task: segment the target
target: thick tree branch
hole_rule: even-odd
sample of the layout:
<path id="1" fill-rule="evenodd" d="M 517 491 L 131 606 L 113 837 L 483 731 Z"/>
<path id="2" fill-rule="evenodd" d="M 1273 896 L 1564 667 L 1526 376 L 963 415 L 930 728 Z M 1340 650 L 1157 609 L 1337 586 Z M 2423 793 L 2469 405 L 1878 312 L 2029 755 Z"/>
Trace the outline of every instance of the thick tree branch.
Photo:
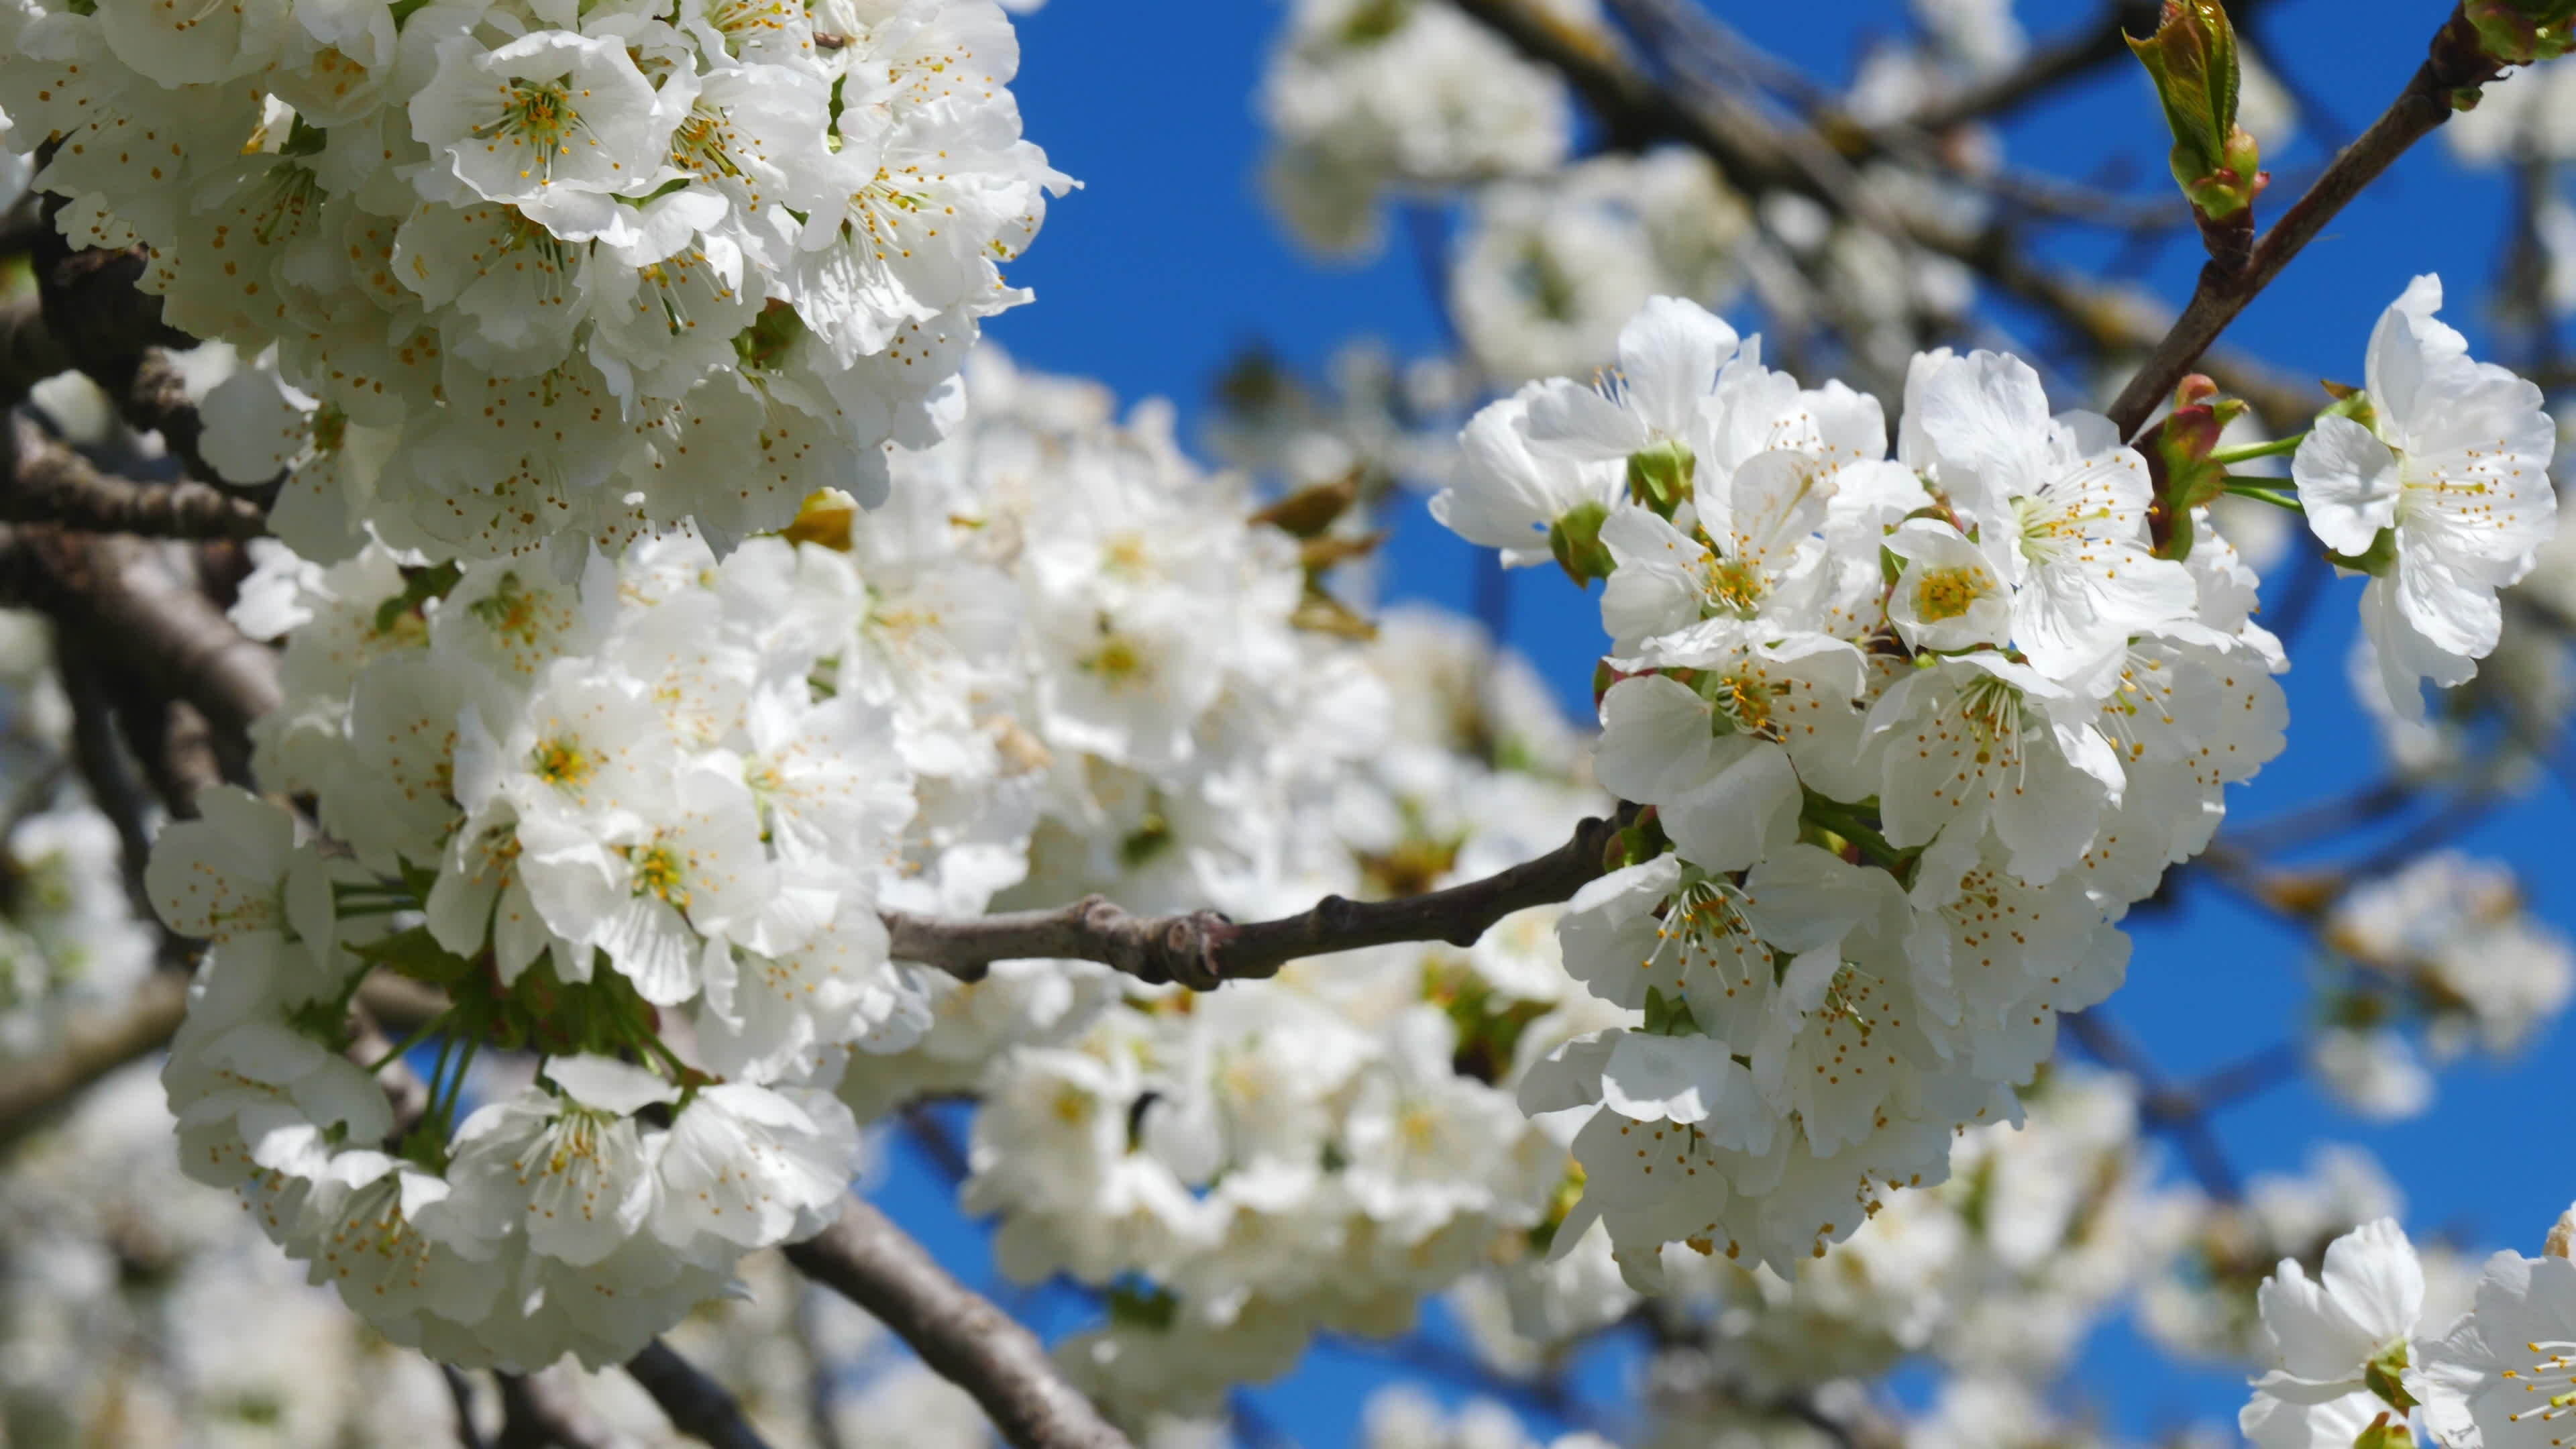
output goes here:
<path id="1" fill-rule="evenodd" d="M 675 1428 L 718 1449 L 769 1449 L 765 1442 L 746 1420 L 732 1394 L 657 1338 L 624 1366 L 629 1375 L 653 1397 Z"/>
<path id="2" fill-rule="evenodd" d="M 175 973 L 160 972 L 146 978 L 122 1007 L 73 1013 L 51 1053 L 0 1069 L 0 1146 L 16 1141 L 43 1120 L 51 1110 L 100 1078 L 151 1053 L 169 1040 L 184 1013 L 186 981 Z"/>
<path id="3" fill-rule="evenodd" d="M 262 510 L 249 501 L 202 482 L 144 483 L 102 473 L 74 449 L 48 436 L 28 418 L 11 418 L 7 435 L 9 463 L 5 490 L 0 490 L 0 521 L 54 522 L 89 531 L 190 538 L 251 538 L 267 532 Z"/>
<path id="4" fill-rule="evenodd" d="M 276 657 L 269 649 L 244 637 L 152 544 L 131 536 L 78 533 L 46 525 L 0 526 L 0 601 L 42 609 L 70 632 L 116 650 L 149 686 L 194 706 L 218 732 L 237 732 L 281 701 Z"/>
<path id="5" fill-rule="evenodd" d="M 532 1375 L 496 1374 L 504 1420 L 492 1449 L 609 1449 L 617 1449 L 618 1437 L 590 1411 L 555 1369 Z"/>
<path id="6" fill-rule="evenodd" d="M 2136 432 L 2221 332 L 2346 204 L 2412 145 L 2450 118 L 2454 94 L 2494 80 L 2503 67 L 2481 51 L 2475 30 L 2456 8 L 2432 41 L 2425 61 L 2381 117 L 2339 153 L 2308 190 L 2260 239 L 2243 269 L 2228 271 L 2213 263 L 2204 267 L 2190 302 L 2107 411 L 2125 436 Z"/>
<path id="7" fill-rule="evenodd" d="M 1153 917 L 1135 915 L 1097 895 L 1060 908 L 951 919 L 885 912 L 894 957 L 933 966 L 966 980 L 980 980 L 995 960 L 1066 959 L 1099 962 L 1144 981 L 1210 991 L 1228 980 L 1267 979 L 1292 960 L 1390 943 L 1440 941 L 1463 947 L 1473 944 L 1495 921 L 1522 909 L 1564 901 L 1605 871 L 1605 856 L 1615 835 L 1634 816 L 1631 806 L 1614 818 L 1587 818 L 1566 843 L 1548 854 L 1481 879 L 1415 896 L 1363 902 L 1330 895 L 1303 913 L 1267 921 L 1237 924 L 1214 910 Z"/>
<path id="8" fill-rule="evenodd" d="M 788 1260 L 801 1271 L 853 1301 L 906 1341 L 927 1365 L 974 1396 L 1005 1440 L 1018 1449 L 1130 1449 L 1129 1440 L 1063 1378 L 1035 1335 L 943 1269 L 922 1246 L 872 1206 L 854 1197 L 845 1200 L 840 1220 L 816 1238 L 786 1249 Z"/>

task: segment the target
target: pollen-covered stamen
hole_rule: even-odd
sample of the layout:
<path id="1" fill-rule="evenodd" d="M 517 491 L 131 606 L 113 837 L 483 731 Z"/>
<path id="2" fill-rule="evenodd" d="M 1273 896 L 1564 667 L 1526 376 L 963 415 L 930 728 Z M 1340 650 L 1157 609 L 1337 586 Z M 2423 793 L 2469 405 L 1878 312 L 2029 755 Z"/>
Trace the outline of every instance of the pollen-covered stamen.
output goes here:
<path id="1" fill-rule="evenodd" d="M 1778 701 L 1791 690 L 1787 682 L 1775 681 L 1749 661 L 1730 673 L 1709 675 L 1702 684 L 1714 706 L 1734 725 L 1736 732 L 1777 742 L 1786 732 L 1777 717 Z"/>
<path id="2" fill-rule="evenodd" d="M 1919 569 L 1913 588 L 1913 603 L 1917 616 L 1927 623 L 1937 623 L 1965 615 L 1977 602 L 1998 592 L 2000 587 L 1992 573 L 1980 565 Z"/>
<path id="3" fill-rule="evenodd" d="M 298 235 L 318 216 L 325 197 L 314 172 L 300 165 L 275 166 L 245 200 L 239 210 L 248 219 L 253 236 L 264 246 L 275 245 L 281 238 Z"/>
<path id="4" fill-rule="evenodd" d="M 647 846 L 626 848 L 626 854 L 633 871 L 633 893 L 638 896 L 652 895 L 681 910 L 687 910 L 691 897 L 687 855 L 661 840 Z"/>
<path id="5" fill-rule="evenodd" d="M 927 236 L 937 236 L 936 220 L 944 212 L 927 187 L 948 181 L 944 172 L 926 177 L 916 165 L 897 171 L 881 167 L 871 181 L 849 197 L 848 224 L 864 236 L 864 241 L 878 261 L 912 256 L 908 228 L 923 228 Z"/>
<path id="6" fill-rule="evenodd" d="M 1741 556 L 1731 557 L 1712 551 L 1702 559 L 1697 570 L 1704 614 L 1710 616 L 1729 614 L 1741 617 L 1753 617 L 1768 592 L 1768 579 L 1756 564 Z"/>
<path id="7" fill-rule="evenodd" d="M 764 201 L 756 178 L 768 161 L 757 139 L 734 126 L 729 111 L 699 102 L 674 130 L 668 151 L 671 166 L 709 184 L 730 183 L 741 188 L 745 211 L 758 212 Z"/>
<path id="8" fill-rule="evenodd" d="M 485 142 L 487 151 L 495 151 L 505 142 L 520 156 L 520 177 L 551 185 L 551 171 L 558 157 L 572 155 L 572 144 L 577 138 L 587 145 L 595 144 L 576 104 L 580 97 L 563 81 L 524 79 L 497 87 L 502 102 L 495 118 L 473 125 L 471 135 Z"/>
<path id="9" fill-rule="evenodd" d="M 2179 728 L 2174 706 L 2178 673 L 2166 661 L 2131 650 L 2126 657 L 2118 680 L 2103 706 L 2097 725 L 2123 760 L 2143 759 L 2148 747 L 2138 734 L 2141 727 L 2169 730 Z"/>
<path id="10" fill-rule="evenodd" d="M 550 1129 L 536 1136 L 513 1162 L 520 1187 L 533 1189 L 546 1179 L 577 1179 L 580 1184 L 579 1198 L 568 1205 L 586 1220 L 595 1218 L 601 1205 L 597 1184 L 607 1173 L 606 1141 L 608 1132 L 621 1118 L 567 1099 Z M 551 1195 L 532 1194 L 526 1208 L 531 1215 L 554 1217 L 559 1208 Z"/>
<path id="11" fill-rule="evenodd" d="M 745 42 L 760 41 L 786 32 L 791 12 L 780 0 L 718 0 L 705 8 L 707 22 L 723 37 L 728 54 L 741 55 Z"/>
<path id="12" fill-rule="evenodd" d="M 2576 1341 L 2527 1342 L 2526 1350 L 2541 1357 L 2530 1370 L 2503 1370 L 2501 1377 L 2519 1382 L 2529 1394 L 2542 1395 L 2551 1383 L 2564 1382 L 2571 1387 L 2548 1396 L 2533 1407 L 2508 1413 L 2508 1422 L 2520 1423 L 2528 1419 L 2551 1423 L 2576 1411 L 2576 1363 L 2568 1356 L 2576 1351 Z M 2550 1439 L 2551 1445 L 2568 1445 L 2570 1437 L 2564 1435 Z"/>
<path id="13" fill-rule="evenodd" d="M 1758 937 L 1745 909 L 1750 900 L 1741 889 L 1723 877 L 1710 876 L 1684 882 L 1661 908 L 1653 952 L 1638 967 L 1650 981 L 1668 982 L 1678 991 L 1698 969 L 1713 973 L 1722 983 L 1723 996 L 1732 998 L 1755 983 L 1758 974 L 1772 971 L 1771 951 Z"/>
<path id="14" fill-rule="evenodd" d="M 596 757 L 585 749 L 579 740 L 566 737 L 550 737 L 539 742 L 534 750 L 531 763 L 532 772 L 547 783 L 560 789 L 575 790 L 588 782 L 596 768 Z"/>
<path id="15" fill-rule="evenodd" d="M 2044 566 L 2072 553 L 2078 562 L 2091 562 L 2096 545 L 2117 525 L 2122 509 L 2120 498 L 2107 479 L 2088 479 L 2079 483 L 2058 483 L 2036 494 L 2020 496 L 2013 501 L 2017 525 L 2016 536 L 2021 555 L 2035 565 Z"/>
<path id="16" fill-rule="evenodd" d="M 2018 770 L 2023 762 L 2021 735 L 2026 721 L 2027 703 L 2020 688 L 1992 676 L 1980 676 L 1961 689 L 1959 699 L 1959 718 L 1967 733 L 1967 743 L 1973 746 L 1972 762 L 1980 768 L 2000 762 L 2007 770 Z"/>

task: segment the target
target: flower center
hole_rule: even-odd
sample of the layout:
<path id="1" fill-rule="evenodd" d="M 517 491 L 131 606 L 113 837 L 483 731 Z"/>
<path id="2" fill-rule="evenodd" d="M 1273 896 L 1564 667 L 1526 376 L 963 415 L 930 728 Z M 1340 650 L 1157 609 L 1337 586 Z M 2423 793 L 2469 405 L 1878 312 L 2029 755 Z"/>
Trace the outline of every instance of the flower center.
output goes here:
<path id="1" fill-rule="evenodd" d="M 504 140 L 515 150 L 525 147 L 530 152 L 519 174 L 525 180 L 542 169 L 549 173 L 555 157 L 572 153 L 567 140 L 585 128 L 567 86 L 559 81 L 521 81 L 504 89 L 504 99 L 497 117 L 473 127 L 472 135 L 487 142 L 488 151 Z"/>
<path id="2" fill-rule="evenodd" d="M 1993 591 L 1993 579 L 1983 568 L 1970 565 L 1950 568 L 1928 569 L 1919 576 L 1914 589 L 1914 603 L 1917 615 L 1925 622 L 1941 622 L 1963 616 L 1980 600 Z"/>
<path id="3" fill-rule="evenodd" d="M 571 789 L 586 783 L 595 770 L 595 760 L 576 740 L 554 738 L 541 741 L 534 754 L 534 771 L 541 779 L 558 788 Z"/>

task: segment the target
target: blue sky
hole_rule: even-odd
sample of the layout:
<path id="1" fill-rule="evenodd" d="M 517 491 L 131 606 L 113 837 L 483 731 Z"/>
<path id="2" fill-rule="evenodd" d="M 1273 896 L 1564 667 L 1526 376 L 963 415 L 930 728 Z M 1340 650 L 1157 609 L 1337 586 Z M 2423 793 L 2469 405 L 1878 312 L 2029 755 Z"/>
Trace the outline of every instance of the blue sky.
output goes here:
<path id="1" fill-rule="evenodd" d="M 1030 135 L 1086 187 L 1061 201 L 1014 280 L 1036 288 L 1038 302 L 995 321 L 989 332 L 1026 365 L 1101 378 L 1126 398 L 1169 396 L 1190 424 L 1203 423 L 1216 369 L 1255 341 L 1310 371 L 1349 337 L 1376 337 L 1402 356 L 1437 350 L 1440 322 L 1404 249 L 1366 266 L 1320 265 L 1302 254 L 1264 211 L 1254 179 L 1262 142 L 1253 93 L 1280 6 L 1258 0 L 1057 0 L 1025 22 L 1021 96 Z M 2447 1073 L 2434 1111 L 2411 1123 L 2377 1127 L 2340 1114 L 2303 1083 L 2276 1090 L 2222 1117 L 2219 1134 L 2240 1173 L 2296 1166 L 2316 1139 L 2358 1142 L 2377 1153 L 2407 1190 L 2409 1228 L 2448 1231 L 2479 1247 L 2534 1241 L 2576 1191 L 2576 1165 L 2536 1131 L 2567 1093 L 2565 1023 L 2513 1065 Z M 2335 221 L 2231 331 L 2231 339 L 2299 376 L 2359 379 L 2363 343 L 2378 311 L 2418 271 L 2441 270 L 2450 286 L 2449 317 L 2484 348 L 2478 297 L 2503 239 L 2506 194 L 2500 176 L 2461 169 L 2435 138 Z M 2177 909 L 2138 919 L 2129 984 L 2107 1007 L 2171 1073 L 2188 1076 L 2281 1041 L 2306 1010 L 2312 963 L 2295 935 L 2187 884 Z M 2257 40 L 2332 113 L 2332 140 L 2369 121 L 2404 82 L 2448 7 L 2425 0 L 2282 0 L 2263 9 Z M 2378 771 L 2376 752 L 2343 682 L 2357 583 L 2333 584 L 2293 645 L 2291 750 L 2232 804 L 2249 821 L 2337 793 Z M 2004 131 L 2015 164 L 2086 177 L 2126 175 L 2143 191 L 2164 174 L 2157 115 L 2142 77 L 2123 65 L 2078 91 L 2020 113 Z M 2243 1392 L 2233 1377 L 2169 1368 L 2116 1324 L 2088 1352 L 2085 1389 L 2117 1425 L 2142 1436 L 2186 1416 L 2231 1418 Z M 1904 24 L 1898 0 L 1718 8 L 1756 42 L 1830 80 L 1846 77 L 1864 39 Z M 1349 1443 L 1366 1390 L 1391 1370 L 1362 1352 L 1324 1351 L 1292 1378 L 1248 1397 L 1284 1433 L 1310 1446 Z M 1595 603 L 1536 570 L 1514 580 L 1513 636 L 1574 699 L 1591 675 Z M 2554 782 L 2488 819 L 2465 843 L 2523 866 L 2539 911 L 2563 927 L 2572 913 L 2549 871 L 2571 800 Z M 956 1217 L 934 1172 L 901 1148 L 885 1201 L 971 1279 L 990 1280 L 978 1233 Z M 1392 546 L 1392 592 L 1466 607 L 1474 573 L 1468 551 L 1420 516 L 1405 519 Z M 2136 276 L 2178 302 L 2199 263 L 2196 251 L 2177 245 Z M 2024 20 L 2043 36 L 2094 19 L 2096 3 L 2022 0 Z M 2266 158 L 2285 182 L 2266 215 L 2322 156 L 2314 117 L 2287 155 Z M 2072 233 L 2044 243 L 2061 260 L 2099 264 L 2108 241 Z M 1618 1364 L 1587 1374 L 1586 1385 L 1616 1404 Z M 1081 1307 L 1041 1294 L 1039 1318 L 1061 1325 Z"/>

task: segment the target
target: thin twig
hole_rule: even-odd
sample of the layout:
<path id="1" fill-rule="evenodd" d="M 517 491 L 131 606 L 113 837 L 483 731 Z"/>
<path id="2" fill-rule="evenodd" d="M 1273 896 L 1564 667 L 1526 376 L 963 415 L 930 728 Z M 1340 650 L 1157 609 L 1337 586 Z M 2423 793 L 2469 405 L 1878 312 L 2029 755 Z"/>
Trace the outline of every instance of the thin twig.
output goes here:
<path id="1" fill-rule="evenodd" d="M 2101 17 L 2071 36 L 2033 49 L 2014 68 L 1930 102 L 1905 120 L 1908 127 L 1931 132 L 1945 131 L 1967 123 L 1998 118 L 2126 55 L 2124 33 L 2144 33 L 2154 28 L 2161 0 L 2112 0 Z M 2252 7 L 2243 0 L 2231 8 L 2241 19 Z"/>
<path id="2" fill-rule="evenodd" d="M 2173 1136 L 2194 1176 L 2213 1199 L 2233 1202 L 2242 1196 L 2242 1183 L 2217 1138 L 2203 1106 L 2177 1092 L 2141 1047 L 2097 1008 L 2060 1017 L 2062 1024 L 2078 1045 L 2098 1062 L 2134 1077 L 2141 1088 L 2141 1124 Z"/>
<path id="3" fill-rule="evenodd" d="M 2425 61 L 2381 117 L 2344 149 L 2255 246 L 2244 268 L 2230 271 L 2212 263 L 2204 267 L 2189 304 L 2107 411 L 2124 436 L 2134 434 L 2222 331 L 2341 209 L 2413 144 L 2450 118 L 2453 95 L 2493 80 L 2503 67 L 2481 50 L 2474 28 L 2457 8 L 2431 41 Z"/>
<path id="4" fill-rule="evenodd" d="M 1687 103 L 1659 86 L 1596 34 L 1564 26 L 1524 0 L 1453 0 L 1458 8 L 1492 29 L 1528 57 L 1559 71 L 1601 123 L 1606 145 L 1636 151 L 1658 142 L 1676 142 L 1702 151 L 1737 188 L 1753 193 L 1781 188 L 1833 206 L 1837 197 L 1792 158 L 1769 127 L 1739 105 L 1721 110 Z M 1925 215 L 1890 216 L 1874 205 L 1870 213 L 1898 227 L 1894 238 L 1960 262 L 2009 295 L 2038 309 L 2096 351 L 2145 352 L 2167 336 L 2169 312 L 2145 296 L 2033 261 L 2010 226 L 1957 229 Z M 2298 426 L 2316 411 L 2303 389 L 2284 382 L 2272 369 L 2240 357 L 2218 354 L 2200 364 L 2227 391 L 2246 400 L 2276 430 Z"/>
<path id="5" fill-rule="evenodd" d="M 925 1364 L 974 1396 L 1006 1441 L 1020 1449 L 1131 1449 L 1130 1441 L 1065 1379 L 1034 1334 L 948 1273 L 926 1250 L 875 1207 L 855 1197 L 845 1199 L 840 1220 L 815 1238 L 785 1250 L 792 1265 L 869 1312 L 912 1347 Z"/>
<path id="6" fill-rule="evenodd" d="M 769 1449 L 766 1443 L 750 1425 L 732 1394 L 657 1338 L 625 1365 L 626 1371 L 656 1401 L 675 1428 L 717 1449 Z"/>
<path id="7" fill-rule="evenodd" d="M 1475 881 L 1411 897 L 1361 903 L 1331 894 L 1303 913 L 1267 921 L 1237 924 L 1210 910 L 1155 917 L 1136 916 L 1097 894 L 1059 908 L 950 919 L 884 912 L 893 956 L 978 981 L 995 961 L 1023 959 L 1087 960 L 1104 964 L 1151 984 L 1178 983 L 1195 990 L 1211 990 L 1229 980 L 1267 979 L 1292 960 L 1379 945 L 1428 940 L 1469 947 L 1494 923 L 1519 910 L 1563 901 L 1605 871 L 1605 853 L 1634 808 L 1627 807 L 1615 818 L 1587 818 L 1556 851 Z"/>

